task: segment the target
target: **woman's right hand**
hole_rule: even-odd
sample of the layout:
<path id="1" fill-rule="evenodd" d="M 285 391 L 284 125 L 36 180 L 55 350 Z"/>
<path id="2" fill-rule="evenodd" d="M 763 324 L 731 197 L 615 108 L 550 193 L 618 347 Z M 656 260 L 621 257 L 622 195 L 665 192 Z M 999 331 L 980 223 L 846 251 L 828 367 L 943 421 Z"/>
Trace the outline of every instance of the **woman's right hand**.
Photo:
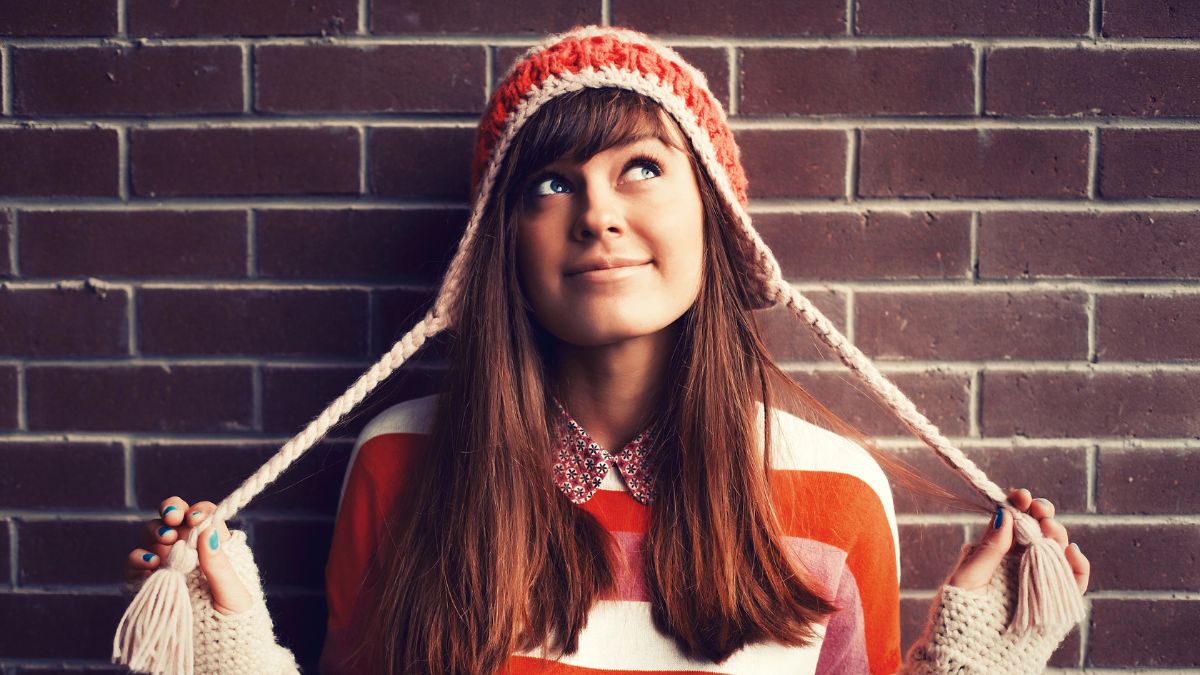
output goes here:
<path id="1" fill-rule="evenodd" d="M 207 528 L 207 520 L 215 511 L 216 505 L 209 500 L 190 505 L 176 495 L 163 501 L 160 506 L 161 518 L 147 521 L 141 547 L 133 549 L 128 556 L 126 568 L 126 581 L 136 582 L 149 577 L 163 562 L 173 544 L 188 537 L 194 527 Z M 199 566 L 209 583 L 214 608 L 223 614 L 234 614 L 253 607 L 253 598 L 224 553 L 224 546 L 232 537 L 224 521 L 219 521 L 210 533 L 202 533 L 198 542 Z"/>

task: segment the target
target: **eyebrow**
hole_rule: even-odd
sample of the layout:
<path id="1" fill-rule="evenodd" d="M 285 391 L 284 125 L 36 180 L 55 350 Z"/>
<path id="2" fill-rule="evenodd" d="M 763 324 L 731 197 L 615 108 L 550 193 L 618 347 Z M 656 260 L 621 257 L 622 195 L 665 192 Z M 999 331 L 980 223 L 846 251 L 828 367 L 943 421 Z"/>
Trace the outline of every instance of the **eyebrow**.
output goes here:
<path id="1" fill-rule="evenodd" d="M 674 147 L 665 141 L 657 134 L 650 132 L 632 136 L 609 147 L 607 150 L 618 149 L 623 149 L 641 142 L 651 140 L 657 140 L 664 146 L 669 148 Z M 535 177 L 547 171 L 553 166 L 565 160 L 565 157 L 560 157 L 546 164 L 531 173 L 530 176 Z"/>

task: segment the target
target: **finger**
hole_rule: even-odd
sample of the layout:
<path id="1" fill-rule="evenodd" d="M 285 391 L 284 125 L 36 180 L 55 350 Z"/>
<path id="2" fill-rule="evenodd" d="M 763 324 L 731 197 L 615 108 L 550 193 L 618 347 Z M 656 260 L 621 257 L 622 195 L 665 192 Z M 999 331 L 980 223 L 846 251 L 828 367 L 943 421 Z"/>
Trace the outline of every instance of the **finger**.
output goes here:
<path id="1" fill-rule="evenodd" d="M 1024 512 L 1028 510 L 1032 501 L 1032 495 L 1028 489 L 1022 488 L 1014 488 L 1009 491 L 1009 502 L 1020 511 Z"/>
<path id="2" fill-rule="evenodd" d="M 158 567 L 161 561 L 161 557 L 152 552 L 142 548 L 135 548 L 129 553 L 126 568 L 126 579 L 143 578 Z"/>
<path id="3" fill-rule="evenodd" d="M 999 509 L 992 518 L 986 531 L 979 542 L 965 559 L 961 561 L 947 582 L 951 585 L 969 590 L 981 590 L 986 587 L 1006 554 L 1011 549 L 1013 542 L 1013 515 L 1006 509 Z"/>
<path id="4" fill-rule="evenodd" d="M 208 528 L 205 524 L 210 516 L 216 511 L 216 505 L 210 501 L 202 501 L 192 505 L 187 515 L 186 523 L 189 528 L 200 527 L 204 529 Z M 217 524 L 221 543 L 227 541 L 231 538 L 231 534 L 223 520 Z"/>
<path id="5" fill-rule="evenodd" d="M 160 505 L 159 513 L 164 523 L 173 527 L 176 527 L 182 523 L 184 514 L 188 507 L 188 503 L 178 496 L 173 496 L 163 501 Z"/>
<path id="6" fill-rule="evenodd" d="M 1045 518 L 1039 521 L 1043 535 L 1055 541 L 1061 548 L 1065 549 L 1068 544 L 1068 534 L 1066 528 L 1060 522 L 1053 518 Z"/>
<path id="7" fill-rule="evenodd" d="M 1056 510 L 1054 506 L 1049 500 L 1039 497 L 1032 500 L 1028 513 L 1039 520 L 1045 518 L 1054 517 Z"/>
<path id="8" fill-rule="evenodd" d="M 150 543 L 155 544 L 164 545 L 168 547 L 178 540 L 178 533 L 177 529 L 169 525 L 163 523 L 162 519 L 154 519 L 146 522 L 146 527 L 150 534 Z"/>
<path id="9" fill-rule="evenodd" d="M 1072 542 L 1066 549 L 1066 557 L 1070 565 L 1081 594 L 1085 593 L 1087 588 L 1090 577 L 1090 562 L 1081 552 L 1077 543 Z"/>
<path id="10" fill-rule="evenodd" d="M 199 564 L 209 583 L 213 598 L 214 607 L 225 614 L 236 613 L 250 608 L 253 604 L 253 598 L 242 581 L 238 576 L 225 552 L 219 537 L 219 529 L 224 524 L 218 521 L 217 526 L 202 526 L 198 544 Z"/>

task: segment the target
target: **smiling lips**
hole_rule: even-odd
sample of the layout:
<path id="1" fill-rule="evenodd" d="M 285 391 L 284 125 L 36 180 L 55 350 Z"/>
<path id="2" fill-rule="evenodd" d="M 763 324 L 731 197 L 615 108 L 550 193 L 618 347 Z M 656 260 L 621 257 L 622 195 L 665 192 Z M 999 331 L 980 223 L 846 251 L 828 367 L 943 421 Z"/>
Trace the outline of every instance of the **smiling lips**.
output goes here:
<path id="1" fill-rule="evenodd" d="M 566 271 L 565 276 L 569 277 L 590 278 L 611 278 L 623 276 L 634 272 L 638 268 L 649 264 L 651 260 L 636 258 L 613 257 L 611 258 L 600 258 L 587 261 L 571 268 Z"/>

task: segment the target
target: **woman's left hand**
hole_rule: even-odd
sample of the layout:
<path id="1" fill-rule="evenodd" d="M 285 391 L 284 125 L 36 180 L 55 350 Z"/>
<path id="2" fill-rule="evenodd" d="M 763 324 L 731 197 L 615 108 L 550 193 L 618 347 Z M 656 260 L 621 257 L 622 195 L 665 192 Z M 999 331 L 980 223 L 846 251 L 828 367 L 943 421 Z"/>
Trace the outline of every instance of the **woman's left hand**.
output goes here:
<path id="1" fill-rule="evenodd" d="M 1014 547 L 1014 516 L 1009 511 L 1010 507 L 1028 513 L 1038 520 L 1043 534 L 1051 539 L 1064 549 L 1081 594 L 1086 591 L 1090 572 L 1090 562 L 1080 551 L 1077 544 L 1069 544 L 1068 532 L 1063 525 L 1053 518 L 1055 511 L 1054 504 L 1043 498 L 1034 499 L 1029 490 L 1023 488 L 1010 491 L 1008 501 L 1012 506 L 1004 509 L 1001 516 L 994 516 L 981 540 L 961 560 L 946 582 L 950 585 L 970 591 L 983 592 L 1006 554 Z"/>

